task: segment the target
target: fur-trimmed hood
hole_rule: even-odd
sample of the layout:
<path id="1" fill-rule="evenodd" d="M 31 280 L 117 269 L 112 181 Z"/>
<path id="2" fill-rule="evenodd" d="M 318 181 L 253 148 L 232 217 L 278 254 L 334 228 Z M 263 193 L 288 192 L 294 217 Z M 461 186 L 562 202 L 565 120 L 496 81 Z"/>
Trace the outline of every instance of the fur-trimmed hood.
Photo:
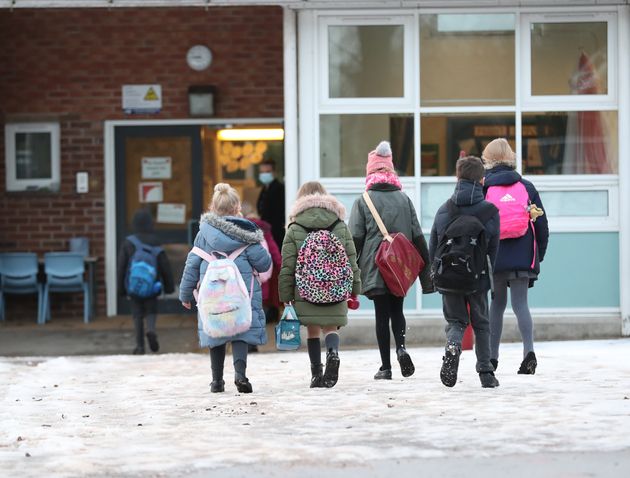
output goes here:
<path id="1" fill-rule="evenodd" d="M 340 220 L 345 220 L 346 210 L 344 206 L 332 195 L 313 194 L 304 196 L 295 202 L 289 214 L 289 222 L 295 222 L 297 216 L 308 209 L 315 208 L 319 208 L 327 210 L 335 214 Z"/>
<path id="2" fill-rule="evenodd" d="M 244 218 L 229 216 L 219 216 L 211 212 L 209 212 L 202 215 L 200 220 L 201 224 L 207 224 L 217 229 L 226 235 L 241 242 L 248 244 L 253 244 L 262 242 L 264 236 L 262 230 L 250 220 Z"/>

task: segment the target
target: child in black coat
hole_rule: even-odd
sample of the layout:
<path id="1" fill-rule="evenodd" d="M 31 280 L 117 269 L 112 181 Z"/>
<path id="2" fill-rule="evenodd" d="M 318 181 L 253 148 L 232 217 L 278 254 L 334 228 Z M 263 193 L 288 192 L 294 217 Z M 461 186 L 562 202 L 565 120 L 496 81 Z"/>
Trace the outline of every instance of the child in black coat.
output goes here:
<path id="1" fill-rule="evenodd" d="M 465 330 L 470 322 L 475 332 L 477 363 L 476 367 L 483 387 L 490 388 L 500 385 L 493 374 L 494 369 L 490 361 L 490 335 L 487 292 L 491 287 L 491 271 L 489 263 L 494 267 L 499 243 L 499 217 L 497 207 L 484 200 L 483 187 L 484 168 L 481 159 L 473 156 L 458 159 L 456 167 L 457 184 L 453 196 L 438 209 L 431 232 L 429 252 L 435 286 L 442 296 L 444 316 L 447 322 L 446 331 L 447 342 L 440 375 L 444 385 L 451 387 L 456 383 L 462 341 Z"/>
<path id="2" fill-rule="evenodd" d="M 157 280 L 162 286 L 155 285 L 151 295 L 143 298 L 135 296 L 130 296 L 132 314 L 134 322 L 136 346 L 132 354 L 144 354 L 145 350 L 144 333 L 144 319 L 147 319 L 147 331 L 146 336 L 151 350 L 156 353 L 159 349 L 156 331 L 157 309 L 157 298 L 162 290 L 168 294 L 174 292 L 174 282 L 170 264 L 167 256 L 164 250 L 160 248 L 159 240 L 153 231 L 153 220 L 149 211 L 142 209 L 135 213 L 132 222 L 135 233 L 127 238 L 121 246 L 118 258 L 117 280 L 118 292 L 120 296 L 128 296 L 127 283 L 131 260 L 136 250 L 134 243 L 140 244 L 148 250 L 153 250 L 157 255 L 156 259 L 157 267 Z"/>

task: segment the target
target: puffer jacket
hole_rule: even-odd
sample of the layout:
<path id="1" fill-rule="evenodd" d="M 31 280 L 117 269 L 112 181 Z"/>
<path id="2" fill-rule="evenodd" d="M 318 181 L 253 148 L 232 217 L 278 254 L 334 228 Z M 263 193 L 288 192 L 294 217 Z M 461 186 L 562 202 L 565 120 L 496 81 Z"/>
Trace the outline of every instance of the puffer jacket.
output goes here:
<path id="1" fill-rule="evenodd" d="M 279 295 L 282 302 L 294 301 L 294 308 L 302 325 L 333 326 L 343 326 L 347 324 L 348 307 L 345 301 L 335 304 L 325 305 L 308 303 L 302 299 L 295 285 L 295 272 L 298 253 L 308 233 L 302 226 L 312 229 L 326 229 L 339 220 L 331 232 L 338 237 L 345 249 L 353 272 L 353 284 L 352 293 L 356 295 L 361 292 L 360 272 L 357 265 L 355 248 L 349 229 L 343 221 L 345 217 L 345 208 L 337 199 L 330 195 L 313 194 L 305 196 L 297 200 L 292 209 L 289 216 L 290 223 L 285 235 L 282 248 L 282 264 L 279 276 Z"/>
<path id="2" fill-rule="evenodd" d="M 271 257 L 261 244 L 263 233 L 255 224 L 244 218 L 228 216 L 218 216 L 212 213 L 207 213 L 201 216 L 200 229 L 194 241 L 194 245 L 209 253 L 218 251 L 229 254 L 245 245 L 250 245 L 234 260 L 248 289 L 252 281 L 253 271 L 262 272 L 268 270 L 271 264 Z M 212 347 L 222 345 L 228 342 L 241 340 L 253 345 L 260 345 L 266 343 L 267 339 L 265 325 L 265 317 L 262 306 L 262 293 L 261 286 L 258 280 L 254 279 L 251 303 L 252 309 L 252 324 L 249 330 L 235 336 L 220 338 L 213 338 L 204 333 L 200 322 L 198 319 L 198 333 L 201 347 Z M 207 268 L 207 262 L 190 251 L 187 258 L 180 285 L 179 299 L 183 302 L 193 302 L 193 292 L 203 277 Z"/>
<path id="3" fill-rule="evenodd" d="M 484 206 L 489 204 L 484 198 L 481 184 L 468 180 L 459 180 L 456 185 L 455 191 L 451 198 L 460 209 L 462 214 L 474 214 L 480 211 Z M 435 258 L 436 249 L 447 227 L 453 218 L 450 214 L 446 202 L 438 210 L 435 216 L 430 238 L 429 251 L 430 260 L 432 265 Z M 499 238 L 500 224 L 498 210 L 484 225 L 486 238 L 488 242 L 487 253 L 490 258 L 493 270 L 495 266 L 499 245 Z M 482 287 L 486 290 L 490 290 L 490 279 L 486 276 Z"/>
<path id="4" fill-rule="evenodd" d="M 543 214 L 534 221 L 535 239 L 532 229 L 528 228 L 527 233 L 519 238 L 505 239 L 500 241 L 499 250 L 494 272 L 525 271 L 531 272 L 530 277 L 530 288 L 537 277 L 532 276 L 540 274 L 540 263 L 544 259 L 547 249 L 549 234 L 547 215 Z M 485 178 L 483 190 L 485 196 L 489 187 L 494 186 L 505 186 L 520 182 L 526 187 L 530 202 L 545 210 L 538 192 L 532 183 L 522 178 L 520 174 L 508 165 L 500 164 L 487 171 Z M 536 243 L 536 255 L 533 268 L 531 267 L 534 256 L 534 239 Z"/>
<path id="5" fill-rule="evenodd" d="M 396 186 L 388 183 L 377 183 L 369 188 L 368 193 L 389 233 L 401 232 L 414 244 L 426 265 L 419 277 L 422 289 L 424 293 L 434 292 L 434 288 L 430 276 L 429 256 L 426 241 L 423 234 L 411 199 Z M 376 265 L 375 260 L 378 249 L 383 239 L 381 232 L 363 197 L 358 197 L 355 202 L 350 215 L 349 226 L 352 233 L 359 260 L 359 267 L 361 271 L 363 294 L 370 298 L 379 295 L 390 293 Z"/>

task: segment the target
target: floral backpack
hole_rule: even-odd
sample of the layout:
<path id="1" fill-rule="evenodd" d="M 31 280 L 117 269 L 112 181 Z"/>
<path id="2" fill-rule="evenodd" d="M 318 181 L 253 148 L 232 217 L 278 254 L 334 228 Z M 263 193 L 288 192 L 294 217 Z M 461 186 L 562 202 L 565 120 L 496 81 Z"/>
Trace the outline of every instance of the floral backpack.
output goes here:
<path id="1" fill-rule="evenodd" d="M 295 272 L 296 285 L 301 299 L 314 304 L 332 304 L 345 301 L 350 297 L 353 283 L 353 272 L 344 247 L 338 237 L 331 232 L 340 220 L 336 220 L 330 227 L 323 229 L 311 229 L 296 223 L 308 233 L 298 253 Z"/>
<path id="2" fill-rule="evenodd" d="M 252 317 L 251 298 L 253 291 L 254 274 L 252 278 L 249 292 L 246 286 L 240 272 L 234 261 L 248 246 L 244 246 L 236 250 L 229 255 L 215 251 L 210 254 L 197 247 L 192 248 L 192 252 L 208 262 L 206 271 L 198 289 L 194 294 L 197 301 L 198 315 L 204 332 L 212 338 L 230 337 L 247 331 L 251 327 Z"/>

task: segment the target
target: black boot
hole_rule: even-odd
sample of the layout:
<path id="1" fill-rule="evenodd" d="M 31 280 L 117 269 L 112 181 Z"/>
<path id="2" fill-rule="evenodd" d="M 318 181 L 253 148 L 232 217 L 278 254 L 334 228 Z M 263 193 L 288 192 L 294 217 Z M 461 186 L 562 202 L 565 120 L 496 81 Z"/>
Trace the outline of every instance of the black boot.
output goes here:
<path id="1" fill-rule="evenodd" d="M 485 388 L 494 388 L 499 386 L 499 383 L 495 376 L 493 372 L 480 372 L 479 375 L 482 387 Z"/>
<path id="2" fill-rule="evenodd" d="M 136 347 L 133 351 L 133 355 L 141 355 L 145 354 L 145 352 L 144 348 Z"/>
<path id="3" fill-rule="evenodd" d="M 526 356 L 522 362 L 518 371 L 518 374 L 535 374 L 536 369 L 537 365 L 537 361 L 535 353 L 531 350 Z"/>
<path id="4" fill-rule="evenodd" d="M 213 380 L 210 385 L 211 394 L 212 393 L 220 393 L 224 392 L 224 387 L 225 383 L 222 379 L 220 380 Z"/>
<path id="5" fill-rule="evenodd" d="M 374 379 L 377 380 L 391 380 L 392 378 L 392 373 L 391 368 L 385 369 L 381 367 L 378 372 L 374 375 Z"/>
<path id="6" fill-rule="evenodd" d="M 408 377 L 414 374 L 415 368 L 410 356 L 404 347 L 402 347 L 397 350 L 397 358 L 401 368 L 401 373 L 403 377 Z"/>
<path id="7" fill-rule="evenodd" d="M 326 361 L 326 366 L 323 378 L 323 383 L 326 388 L 330 388 L 334 387 L 338 380 L 338 373 L 340 364 L 340 360 L 337 352 L 332 349 L 328 351 Z"/>
<path id="8" fill-rule="evenodd" d="M 159 344 L 157 338 L 157 334 L 152 331 L 148 331 L 146 335 L 149 345 L 151 351 L 156 353 L 159 349 Z"/>
<path id="9" fill-rule="evenodd" d="M 448 387 L 452 387 L 456 384 L 461 348 L 457 343 L 450 342 L 446 345 L 445 354 L 443 357 L 443 362 L 440 373 L 440 377 L 443 384 Z"/>
<path id="10" fill-rule="evenodd" d="M 251 384 L 247 378 L 245 377 L 239 377 L 237 378 L 236 378 L 234 383 L 235 383 L 237 390 L 240 393 L 252 393 L 253 389 Z"/>
<path id="11" fill-rule="evenodd" d="M 324 387 L 323 374 L 323 366 L 320 362 L 320 364 L 311 364 L 311 369 L 312 377 L 311 379 L 310 388 L 320 388 Z"/>

